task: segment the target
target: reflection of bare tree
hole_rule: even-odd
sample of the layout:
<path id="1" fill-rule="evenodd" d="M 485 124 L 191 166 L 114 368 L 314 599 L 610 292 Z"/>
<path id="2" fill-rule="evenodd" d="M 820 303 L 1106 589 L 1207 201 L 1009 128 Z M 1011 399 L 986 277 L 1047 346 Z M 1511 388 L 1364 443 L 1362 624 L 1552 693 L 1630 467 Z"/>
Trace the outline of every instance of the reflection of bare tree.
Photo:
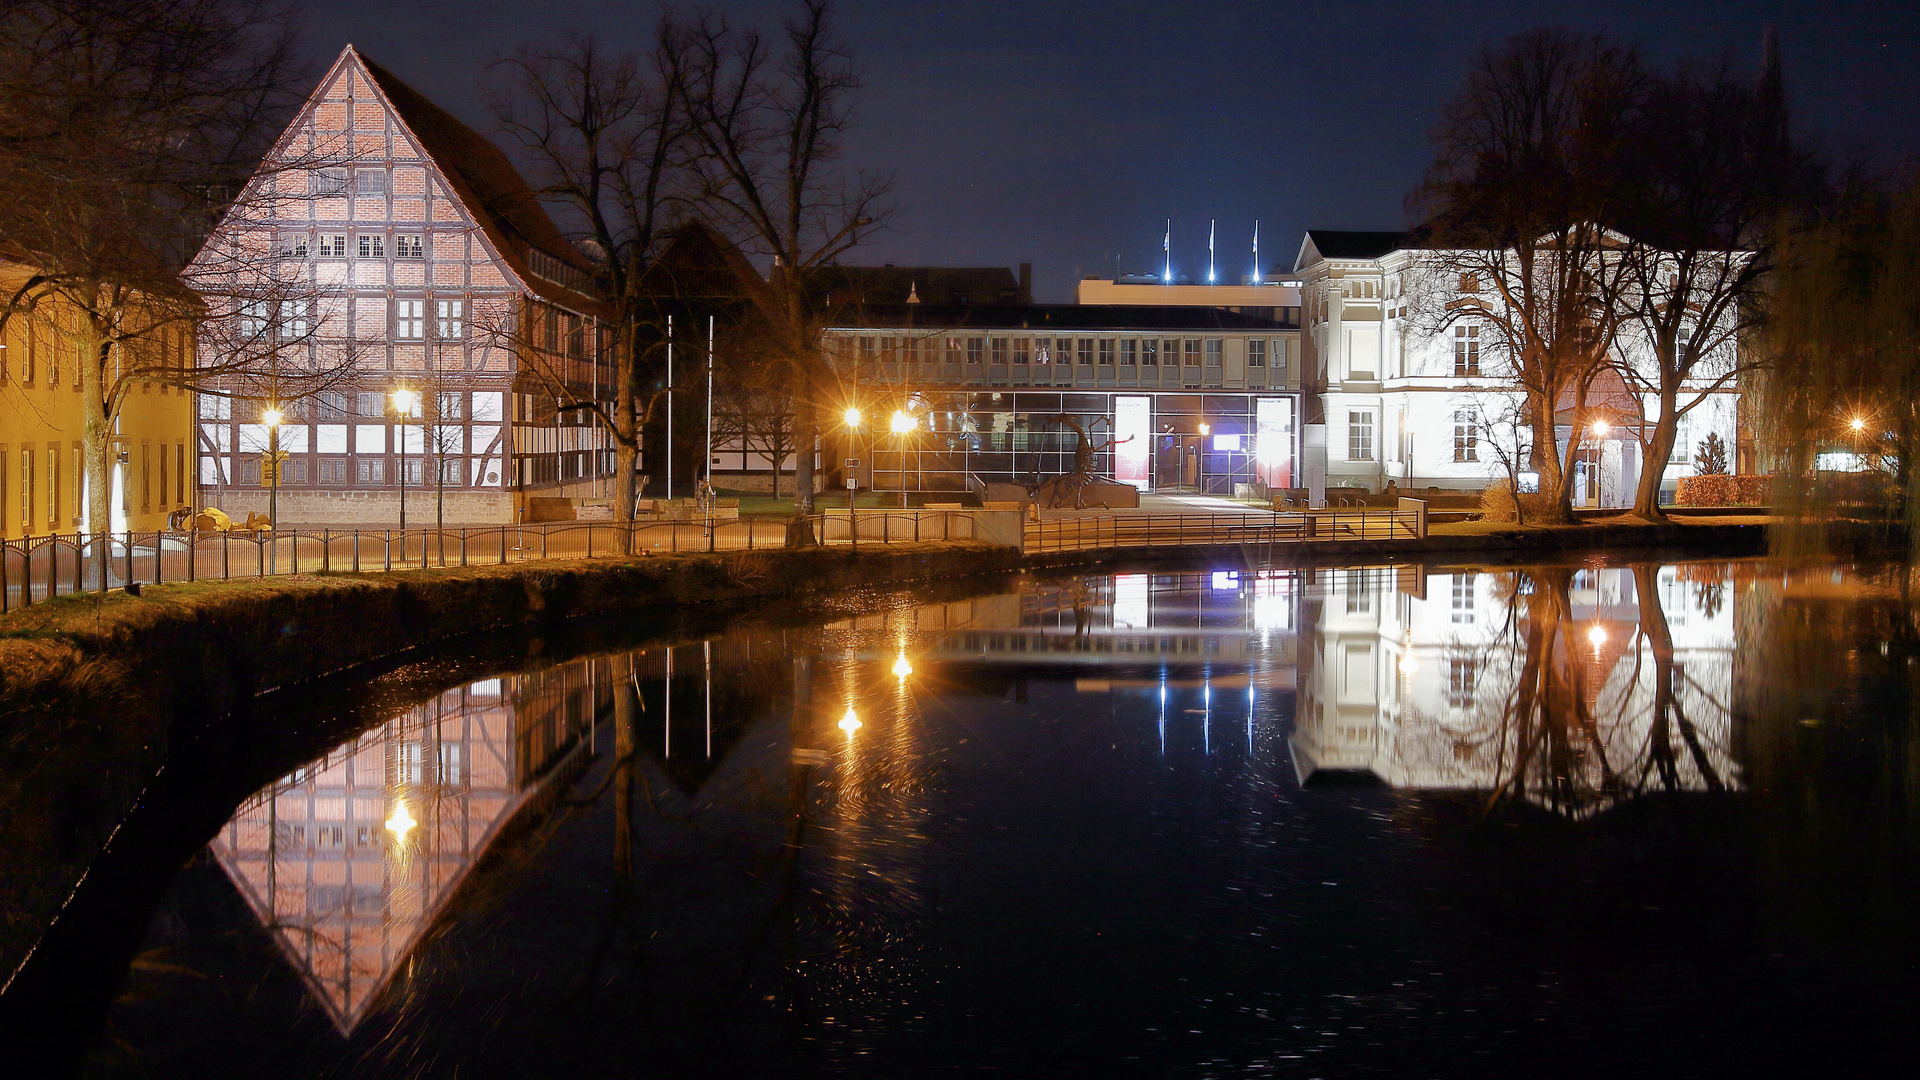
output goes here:
<path id="1" fill-rule="evenodd" d="M 1681 691 L 1685 672 L 1675 661 L 1675 648 L 1669 624 L 1658 595 L 1655 567 L 1640 563 L 1633 568 L 1641 620 L 1639 633 L 1648 642 L 1654 667 L 1652 690 L 1653 697 L 1648 759 L 1649 766 L 1658 774 L 1660 786 L 1670 791 L 1682 787 L 1681 772 L 1676 761 L 1673 735 L 1677 731 L 1708 790 L 1719 791 L 1725 789 L 1717 768 L 1702 745 L 1699 732 L 1690 717 Z"/>

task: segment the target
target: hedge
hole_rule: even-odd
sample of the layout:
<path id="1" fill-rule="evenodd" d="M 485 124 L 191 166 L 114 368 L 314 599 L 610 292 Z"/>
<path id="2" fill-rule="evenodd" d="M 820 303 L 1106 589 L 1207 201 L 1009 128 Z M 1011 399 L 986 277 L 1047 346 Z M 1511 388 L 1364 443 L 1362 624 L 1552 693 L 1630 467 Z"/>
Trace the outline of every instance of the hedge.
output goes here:
<path id="1" fill-rule="evenodd" d="M 1719 474 L 1684 477 L 1679 479 L 1676 486 L 1675 506 L 1764 506 L 1769 504 L 1770 489 L 1773 477 L 1769 475 L 1732 475 Z"/>

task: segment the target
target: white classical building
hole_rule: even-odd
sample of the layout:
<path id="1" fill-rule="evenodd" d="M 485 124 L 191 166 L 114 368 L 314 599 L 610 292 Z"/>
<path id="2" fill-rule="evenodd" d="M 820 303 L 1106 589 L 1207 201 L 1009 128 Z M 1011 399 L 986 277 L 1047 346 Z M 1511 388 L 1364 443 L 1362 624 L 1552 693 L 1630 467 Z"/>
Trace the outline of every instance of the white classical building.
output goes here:
<path id="1" fill-rule="evenodd" d="M 1405 233 L 1311 230 L 1304 237 L 1294 269 L 1301 288 L 1303 380 L 1318 384 L 1325 426 L 1306 428 L 1304 470 L 1323 467 L 1326 485 L 1381 490 L 1389 481 L 1402 488 L 1479 489 L 1507 471 L 1489 440 L 1501 436 L 1499 418 L 1517 416 L 1517 396 L 1500 369 L 1489 335 L 1471 319 L 1453 322 L 1439 336 L 1421 332 L 1413 313 L 1412 287 L 1430 253 L 1409 244 Z M 1573 480 L 1575 506 L 1630 507 L 1644 464 L 1632 419 L 1600 426 L 1569 416 L 1559 425 L 1562 448 L 1577 429 L 1583 444 Z M 1682 407 L 1703 396 L 1682 418 L 1671 460 L 1663 464 L 1665 489 L 1694 471 L 1694 447 L 1711 432 L 1719 435 L 1731 452 L 1737 445 L 1737 388 L 1694 385 L 1682 390 Z M 1427 304 L 1480 303 L 1492 290 L 1473 297 L 1423 298 Z M 1641 403 L 1641 417 L 1649 424 L 1658 416 L 1658 401 Z"/>

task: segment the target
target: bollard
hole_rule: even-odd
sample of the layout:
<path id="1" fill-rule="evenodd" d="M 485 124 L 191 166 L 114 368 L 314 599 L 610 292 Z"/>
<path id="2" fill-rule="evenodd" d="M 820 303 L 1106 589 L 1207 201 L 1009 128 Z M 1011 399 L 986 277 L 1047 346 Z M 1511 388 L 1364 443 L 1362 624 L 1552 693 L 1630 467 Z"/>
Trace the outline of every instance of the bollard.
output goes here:
<path id="1" fill-rule="evenodd" d="M 322 572 L 330 572 L 330 530 L 323 529 L 323 560 Z"/>
<path id="2" fill-rule="evenodd" d="M 134 534 L 130 529 L 126 535 L 126 543 L 124 565 L 123 585 L 130 585 L 134 583 L 134 563 L 133 559 L 134 545 Z M 102 567 L 110 556 L 110 547 L 102 553 Z M 106 575 L 103 568 L 102 579 L 102 592 L 107 591 Z"/>
<path id="3" fill-rule="evenodd" d="M 392 568 L 391 535 L 391 530 L 383 530 L 384 570 L 390 572 Z"/>
<path id="4" fill-rule="evenodd" d="M 230 580 L 230 533 L 222 532 L 222 580 Z"/>
<path id="5" fill-rule="evenodd" d="M 499 560 L 500 565 L 505 565 L 507 561 L 506 529 L 503 525 L 500 530 Z"/>
<path id="6" fill-rule="evenodd" d="M 463 568 L 468 566 L 467 543 L 467 530 L 463 527 L 460 533 L 460 564 Z"/>

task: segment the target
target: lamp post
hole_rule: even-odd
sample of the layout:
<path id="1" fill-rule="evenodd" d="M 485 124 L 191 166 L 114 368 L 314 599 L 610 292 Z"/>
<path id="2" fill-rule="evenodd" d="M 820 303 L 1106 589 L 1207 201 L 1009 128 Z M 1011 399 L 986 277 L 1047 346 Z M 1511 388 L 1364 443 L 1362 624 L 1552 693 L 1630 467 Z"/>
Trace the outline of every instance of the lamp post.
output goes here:
<path id="1" fill-rule="evenodd" d="M 857 466 L 853 463 L 858 461 L 857 434 L 863 418 L 861 410 L 856 406 L 849 406 L 842 415 L 848 432 L 848 447 L 853 452 L 849 455 L 845 484 L 847 491 L 849 518 L 850 543 L 857 548 L 857 521 L 855 511 L 855 497 L 857 482 L 854 471 Z"/>
<path id="2" fill-rule="evenodd" d="M 270 491 L 269 520 L 273 542 L 271 561 L 277 570 L 277 540 L 278 534 L 277 493 L 280 479 L 281 453 L 278 444 L 278 430 L 285 417 L 274 400 L 264 412 L 262 418 L 269 434 L 269 445 L 266 468 Z"/>
<path id="3" fill-rule="evenodd" d="M 1198 425 L 1198 431 L 1200 438 L 1196 455 L 1196 492 L 1201 495 L 1205 495 L 1205 462 L 1207 451 L 1207 440 L 1211 429 L 1209 424 L 1203 422 Z"/>
<path id="4" fill-rule="evenodd" d="M 400 529 L 403 533 L 403 545 L 405 541 L 404 533 L 406 528 L 406 470 L 404 433 L 406 420 L 417 409 L 420 399 L 419 393 L 408 388 L 398 388 L 390 394 L 396 420 L 395 430 L 398 469 Z M 403 561 L 406 555 L 403 547 Z"/>
<path id="5" fill-rule="evenodd" d="M 904 510 L 909 504 L 905 485 L 906 445 L 908 436 L 913 432 L 917 425 L 915 418 L 903 410 L 896 410 L 891 419 L 891 430 L 897 438 L 900 461 L 900 507 Z"/>

